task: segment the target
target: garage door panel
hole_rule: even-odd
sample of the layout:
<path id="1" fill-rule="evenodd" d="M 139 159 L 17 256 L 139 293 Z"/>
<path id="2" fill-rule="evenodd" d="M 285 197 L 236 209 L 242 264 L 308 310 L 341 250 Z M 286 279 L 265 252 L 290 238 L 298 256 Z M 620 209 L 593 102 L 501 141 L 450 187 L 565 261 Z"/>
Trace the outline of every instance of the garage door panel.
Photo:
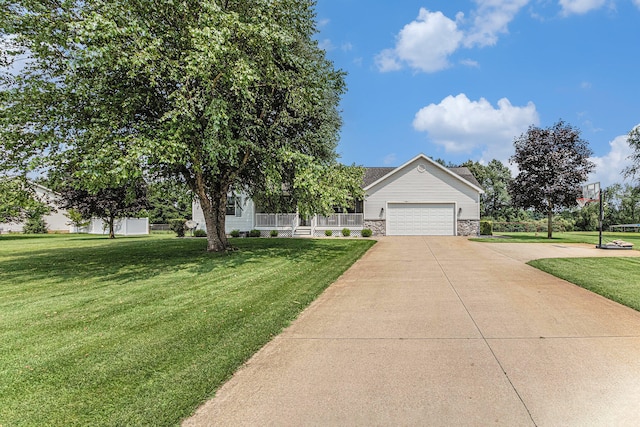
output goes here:
<path id="1" fill-rule="evenodd" d="M 454 235 L 454 204 L 446 204 L 396 203 L 398 204 L 388 204 L 388 214 L 387 218 L 389 235 Z"/>

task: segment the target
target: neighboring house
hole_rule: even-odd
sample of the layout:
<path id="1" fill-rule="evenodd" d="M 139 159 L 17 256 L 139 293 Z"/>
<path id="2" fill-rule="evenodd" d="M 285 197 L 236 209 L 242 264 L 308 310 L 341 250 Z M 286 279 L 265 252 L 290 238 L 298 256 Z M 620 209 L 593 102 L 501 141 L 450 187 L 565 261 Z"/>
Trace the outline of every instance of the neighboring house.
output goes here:
<path id="1" fill-rule="evenodd" d="M 150 234 L 149 217 L 135 218 L 125 217 L 127 218 L 117 218 L 114 222 L 114 234 L 119 235 L 129 236 L 136 235 L 146 235 Z M 90 220 L 88 225 L 84 227 L 76 227 L 72 225 L 69 225 L 69 231 L 73 233 L 101 234 L 108 235 L 109 233 L 108 223 L 105 222 L 100 218 L 95 217 Z"/>
<path id="2" fill-rule="evenodd" d="M 100 218 L 92 218 L 88 226 L 79 228 L 72 225 L 70 220 L 67 216 L 68 212 L 65 208 L 60 208 L 58 204 L 60 197 L 57 193 L 37 183 L 33 183 L 33 187 L 37 199 L 47 204 L 52 208 L 51 212 L 43 217 L 47 227 L 47 231 L 51 233 L 77 233 L 100 234 L 108 234 L 108 231 Z M 149 234 L 149 229 L 148 218 L 124 218 L 115 220 L 114 229 L 116 234 L 127 235 L 138 235 Z M 18 222 L 14 223 L 0 223 L 0 233 L 19 232 L 23 232 L 24 222 Z"/>
<path id="3" fill-rule="evenodd" d="M 229 197 L 225 229 L 228 234 L 233 230 L 244 232 L 254 229 L 260 230 L 263 236 L 267 236 L 271 230 L 278 230 L 280 236 L 299 236 L 303 235 L 324 236 L 327 229 L 337 236 L 343 228 L 349 228 L 352 235 L 359 235 L 363 228 L 371 229 L 374 235 L 435 235 L 466 236 L 479 234 L 480 214 L 480 195 L 483 191 L 475 178 L 467 168 L 446 168 L 421 153 L 398 168 L 384 167 L 366 168 L 363 186 L 366 194 L 365 199 L 347 212 L 338 212 L 328 217 L 317 215 L 311 218 L 302 218 L 296 213 L 279 213 L 261 212 L 250 198 L 242 194 L 234 194 Z M 193 205 L 193 220 L 198 223 L 197 228 L 205 229 L 203 211 L 196 200 Z"/>
<path id="4" fill-rule="evenodd" d="M 43 218 L 47 226 L 47 230 L 50 232 L 69 232 L 69 219 L 66 215 L 67 211 L 58 207 L 57 202 L 59 199 L 59 195 L 47 188 L 34 182 L 33 186 L 35 193 L 35 197 L 42 202 L 49 205 L 52 209 L 50 213 L 43 216 Z M 11 232 L 22 232 L 24 226 L 24 222 L 18 222 L 14 223 L 0 223 L 0 232 L 4 233 Z"/>

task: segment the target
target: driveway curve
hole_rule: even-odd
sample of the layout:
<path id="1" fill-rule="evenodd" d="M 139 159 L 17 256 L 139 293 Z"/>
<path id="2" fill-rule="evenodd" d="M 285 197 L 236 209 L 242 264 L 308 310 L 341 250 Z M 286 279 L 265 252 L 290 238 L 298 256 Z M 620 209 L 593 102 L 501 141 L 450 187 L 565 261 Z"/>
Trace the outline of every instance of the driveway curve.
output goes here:
<path id="1" fill-rule="evenodd" d="M 388 237 L 381 240 L 315 301 L 293 324 L 249 360 L 217 393 L 183 424 L 187 426 L 411 425 L 504 426 L 635 426 L 640 424 L 640 313 L 525 265 L 528 259 L 563 256 L 639 256 L 637 251 L 602 251 L 583 245 L 485 244 L 452 237 Z"/>

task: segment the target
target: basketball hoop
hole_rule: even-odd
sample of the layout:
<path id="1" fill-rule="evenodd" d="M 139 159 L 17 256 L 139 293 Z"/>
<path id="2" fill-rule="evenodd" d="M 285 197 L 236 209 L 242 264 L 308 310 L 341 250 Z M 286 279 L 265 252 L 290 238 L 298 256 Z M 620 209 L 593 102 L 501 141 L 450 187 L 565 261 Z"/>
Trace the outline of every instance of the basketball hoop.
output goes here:
<path id="1" fill-rule="evenodd" d="M 583 198 L 577 198 L 576 200 L 578 204 L 579 207 L 582 208 L 588 203 L 591 201 L 590 199 L 581 197 Z"/>
<path id="2" fill-rule="evenodd" d="M 592 183 L 582 186 L 582 197 L 575 199 L 579 207 L 582 208 L 587 204 L 592 202 L 596 202 L 600 200 L 600 182 L 595 182 L 597 183 Z"/>

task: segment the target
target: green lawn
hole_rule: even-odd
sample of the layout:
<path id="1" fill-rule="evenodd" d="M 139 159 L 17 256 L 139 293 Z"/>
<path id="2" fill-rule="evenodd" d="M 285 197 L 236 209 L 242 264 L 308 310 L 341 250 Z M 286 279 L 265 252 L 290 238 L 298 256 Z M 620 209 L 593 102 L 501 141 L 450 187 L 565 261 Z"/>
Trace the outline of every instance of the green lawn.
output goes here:
<path id="1" fill-rule="evenodd" d="M 361 239 L 237 239 L 232 242 L 241 250 L 226 254 L 207 254 L 205 239 L 179 239 L 166 235 L 108 240 L 101 236 L 36 236 L 0 235 L 0 426 L 39 425 L 176 425 L 206 399 L 250 356 L 279 332 L 344 271 L 373 245 L 373 241 Z"/>
<path id="2" fill-rule="evenodd" d="M 566 280 L 605 297 L 640 311 L 640 258 L 569 258 L 567 259 L 544 259 L 531 261 L 529 264 L 539 269 Z"/>
<path id="3" fill-rule="evenodd" d="M 553 233 L 553 239 L 546 239 L 546 232 L 542 233 L 526 233 L 522 232 L 516 233 L 504 232 L 494 233 L 494 238 L 474 238 L 470 240 L 477 241 L 499 243 L 585 243 L 597 245 L 599 240 L 599 233 L 596 231 L 592 232 L 562 232 Z M 626 232 L 628 233 L 618 232 L 603 232 L 602 242 L 605 244 L 613 240 L 624 240 L 634 244 L 634 249 L 640 249 L 640 233 Z"/>

